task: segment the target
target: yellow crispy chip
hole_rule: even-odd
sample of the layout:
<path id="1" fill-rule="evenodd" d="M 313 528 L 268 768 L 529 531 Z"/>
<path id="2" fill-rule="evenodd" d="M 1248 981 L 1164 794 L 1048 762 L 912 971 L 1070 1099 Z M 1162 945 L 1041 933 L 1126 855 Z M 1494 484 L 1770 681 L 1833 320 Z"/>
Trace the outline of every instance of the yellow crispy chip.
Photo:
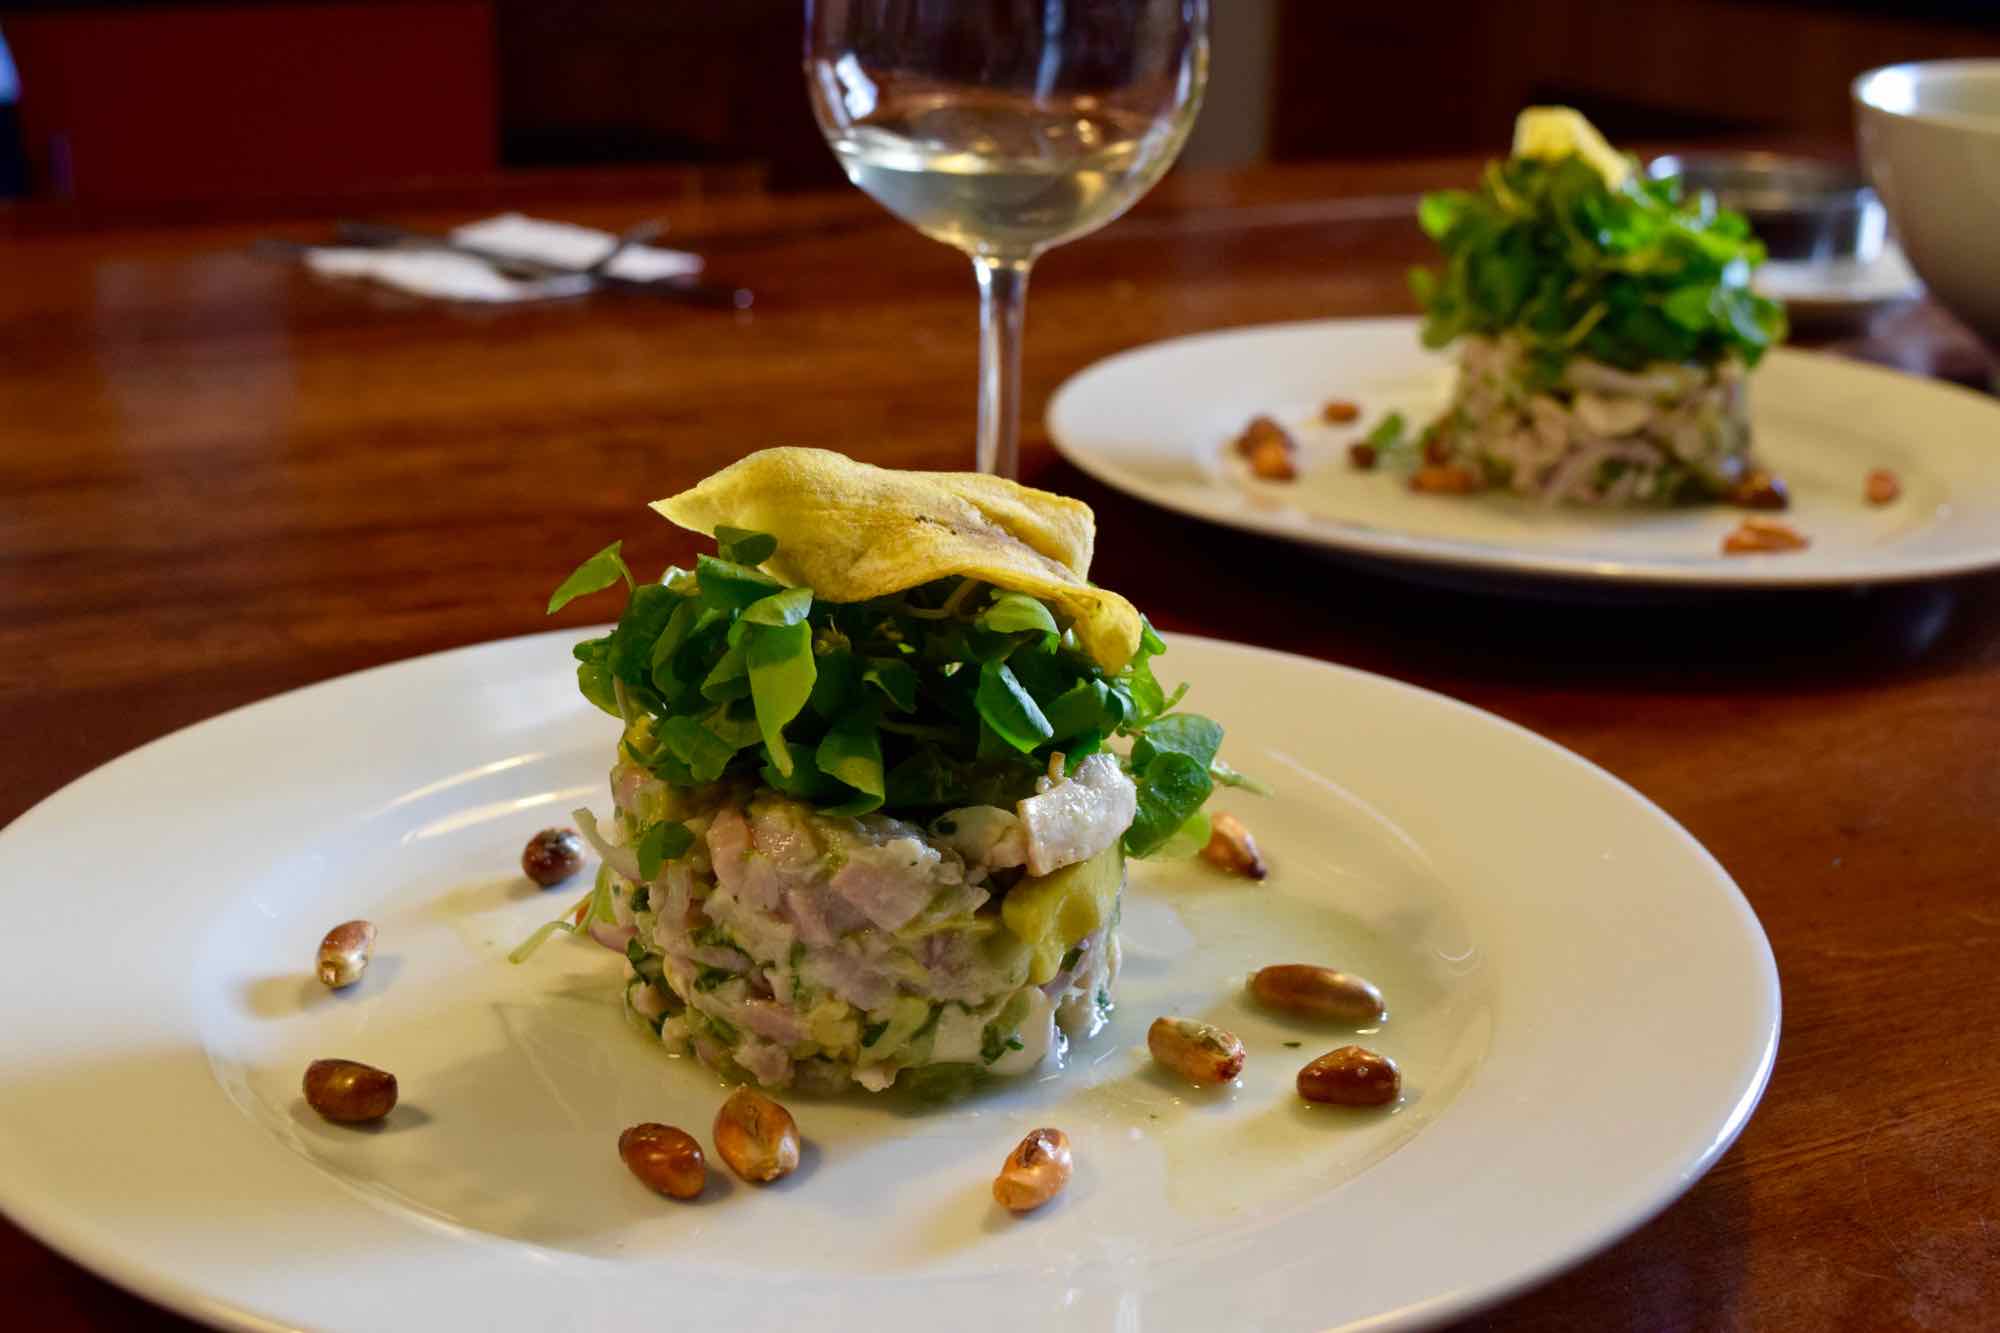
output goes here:
<path id="1" fill-rule="evenodd" d="M 708 534 L 723 525 L 767 533 L 778 539 L 777 553 L 764 565 L 770 573 L 832 602 L 856 602 L 900 592 L 946 576 L 970 577 L 1039 598 L 1067 615 L 1083 648 L 1108 671 L 1120 670 L 1136 651 L 1141 633 L 1140 615 L 1126 599 L 1086 583 L 1094 543 L 1094 516 L 1083 503 L 989 475 L 888 470 L 856 462 L 836 452 L 776 447 L 754 453 L 678 495 L 653 503 L 653 509 L 682 527 Z"/>

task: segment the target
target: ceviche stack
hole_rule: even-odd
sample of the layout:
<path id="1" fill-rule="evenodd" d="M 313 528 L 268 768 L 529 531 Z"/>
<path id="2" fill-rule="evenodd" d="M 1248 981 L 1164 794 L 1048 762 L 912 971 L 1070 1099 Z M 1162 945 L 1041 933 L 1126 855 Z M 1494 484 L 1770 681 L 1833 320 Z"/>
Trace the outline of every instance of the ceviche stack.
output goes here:
<path id="1" fill-rule="evenodd" d="M 574 815 L 603 861 L 592 893 L 573 918 L 549 924 L 516 958 L 556 929 L 585 930 L 627 956 L 626 1006 L 665 1042 L 728 1074 L 773 1087 L 944 1087 L 985 1074 L 1019 1074 L 1104 1023 L 1119 968 L 1117 929 L 1127 858 L 1196 852 L 1210 840 L 1204 804 L 1216 783 L 1243 780 L 1217 758 L 1222 728 L 1179 707 L 1152 671 L 1164 645 L 1129 602 L 1087 582 L 1095 522 L 1084 504 L 986 475 L 890 472 L 817 450 L 773 449 L 754 454 L 654 508 L 673 522 L 715 537 L 718 550 L 652 584 L 635 581 L 614 542 L 564 581 L 550 607 L 624 581 L 629 599 L 614 631 L 576 646 L 581 693 L 623 724 L 610 779 L 612 816 Z"/>
<path id="2" fill-rule="evenodd" d="M 1412 275 L 1425 312 L 1424 341 L 1433 348 L 1457 344 L 1458 388 L 1444 413 L 1408 444 L 1421 449 L 1423 489 L 1454 491 L 1500 488 L 1551 500 L 1613 506 L 1726 499 L 1755 504 L 1772 489 L 1752 461 L 1747 374 L 1786 329 L 1782 308 L 1750 290 L 1751 273 L 1765 258 L 1746 221 L 1705 194 L 1684 198 L 1677 181 L 1646 179 L 1576 111 L 1533 107 L 1519 116 L 1511 158 L 1490 164 L 1478 190 L 1434 192 L 1422 201 L 1420 223 L 1443 251 L 1444 267 Z"/>

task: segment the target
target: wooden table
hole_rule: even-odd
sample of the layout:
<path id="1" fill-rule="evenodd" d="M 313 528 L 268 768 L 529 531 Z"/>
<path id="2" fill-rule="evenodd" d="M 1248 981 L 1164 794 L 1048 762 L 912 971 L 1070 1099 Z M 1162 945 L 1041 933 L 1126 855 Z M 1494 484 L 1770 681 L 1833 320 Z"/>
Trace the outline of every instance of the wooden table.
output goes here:
<path id="1" fill-rule="evenodd" d="M 759 291 L 745 318 L 611 296 L 537 307 L 453 309 L 314 278 L 245 253 L 257 230 L 238 225 L 0 230 L 0 821 L 126 749 L 234 705 L 367 665 L 545 627 L 542 599 L 575 560 L 617 535 L 645 568 L 692 555 L 692 542 L 642 509 L 755 446 L 832 446 L 887 465 L 957 467 L 970 459 L 974 347 L 972 282 L 962 259 L 889 221 L 858 195 L 776 200 L 757 194 L 677 204 L 674 234 Z M 1195 630 L 1382 670 L 1470 701 L 1550 736 L 1630 781 L 1687 826 L 1738 878 L 1770 933 L 1785 984 L 1786 1033 L 1768 1096 L 1740 1142 L 1683 1200 L 1601 1257 L 1476 1321 L 1478 1328 L 1993 1328 L 2000 1276 L 2000 594 L 1995 577 L 1872 592 L 1719 599 L 1676 607 L 1583 606 L 1439 592 L 1165 515 L 1107 492 L 1057 460 L 1034 423 L 1024 448 L 1026 478 L 1093 503 L 1102 531 L 1097 572 L 1174 630 Z M 1468 178 L 1467 163 L 1182 177 L 1106 233 L 1051 254 L 1035 275 L 1026 358 L 1030 424 L 1058 382 L 1108 352 L 1168 335 L 1258 321 L 1408 310 L 1402 271 L 1424 248 L 1407 219 L 1351 200 Z M 0 1230 L 0 1280 L 24 1328 L 166 1328 L 177 1323 L 9 1229 Z M 1985 366 L 1944 317 L 1922 310 L 1893 321 L 1853 349 L 1970 379 Z M 543 208 L 615 228 L 656 209 L 598 192 L 587 204 Z"/>

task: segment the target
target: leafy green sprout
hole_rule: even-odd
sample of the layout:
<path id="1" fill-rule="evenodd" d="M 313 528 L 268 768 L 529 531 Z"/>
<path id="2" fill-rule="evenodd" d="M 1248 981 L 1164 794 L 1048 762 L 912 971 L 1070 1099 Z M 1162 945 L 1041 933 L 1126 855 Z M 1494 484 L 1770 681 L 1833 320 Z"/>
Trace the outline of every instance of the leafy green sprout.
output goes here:
<path id="1" fill-rule="evenodd" d="M 1138 789 L 1138 811 L 1123 841 L 1133 856 L 1192 854 L 1209 836 L 1203 805 L 1218 784 L 1263 789 L 1217 758 L 1223 728 L 1207 718 L 1176 711 L 1186 687 L 1165 691 L 1150 664 L 1166 647 L 1148 623 L 1132 661 L 1118 673 L 1106 672 L 1041 600 L 970 579 L 952 578 L 863 603 L 822 603 L 806 587 L 787 587 L 758 567 L 778 550 L 768 533 L 718 529 L 718 552 L 649 585 L 634 581 L 616 542 L 590 558 L 558 586 L 549 610 L 625 581 L 629 595 L 615 630 L 575 646 L 579 688 L 586 698 L 624 723 L 623 754 L 671 786 L 692 787 L 736 777 L 757 779 L 832 816 L 884 811 L 918 819 L 958 804 L 1011 804 L 1032 792 L 1057 753 L 1070 769 L 1117 737 L 1132 742 L 1122 761 Z M 685 853 L 691 837 L 682 825 L 667 823 L 646 828 L 635 849 L 643 872 Z"/>
<path id="2" fill-rule="evenodd" d="M 1717 207 L 1708 193 L 1685 197 L 1677 180 L 1652 180 L 1634 171 L 1615 187 L 1581 157 L 1550 161 L 1524 158 L 1489 164 L 1478 191 L 1449 190 L 1424 196 L 1419 223 L 1444 253 L 1443 268 L 1413 270 L 1411 288 L 1425 311 L 1424 343 L 1439 348 L 1466 334 L 1519 336 L 1544 377 L 1553 380 L 1571 355 L 1581 354 L 1628 371 L 1659 361 L 1711 365 L 1732 357 L 1751 367 L 1787 331 L 1782 307 L 1750 290 L 1750 275 L 1766 256 L 1742 215 Z"/>

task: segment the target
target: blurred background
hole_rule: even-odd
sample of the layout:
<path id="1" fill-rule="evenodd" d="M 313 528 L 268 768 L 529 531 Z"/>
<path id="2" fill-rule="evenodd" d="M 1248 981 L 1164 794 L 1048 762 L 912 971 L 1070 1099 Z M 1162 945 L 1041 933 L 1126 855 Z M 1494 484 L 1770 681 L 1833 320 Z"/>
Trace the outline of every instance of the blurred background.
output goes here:
<path id="1" fill-rule="evenodd" d="M 506 171 L 649 165 L 702 168 L 720 180 L 787 190 L 838 184 L 838 169 L 810 115 L 799 70 L 800 0 L 346 0 L 340 3 L 0 3 L 0 195 L 107 209 L 236 201 L 261 208 L 322 203 L 330 194 L 460 184 Z M 1981 0 L 1441 0 L 1399 6 L 1315 0 L 1216 0 L 1212 88 L 1182 167 L 1494 152 L 1519 106 L 1552 100 L 1582 108 L 1613 140 L 1841 145 L 1852 138 L 1847 82 L 1862 69 L 1905 59 L 2000 55 L 2000 2 Z"/>

